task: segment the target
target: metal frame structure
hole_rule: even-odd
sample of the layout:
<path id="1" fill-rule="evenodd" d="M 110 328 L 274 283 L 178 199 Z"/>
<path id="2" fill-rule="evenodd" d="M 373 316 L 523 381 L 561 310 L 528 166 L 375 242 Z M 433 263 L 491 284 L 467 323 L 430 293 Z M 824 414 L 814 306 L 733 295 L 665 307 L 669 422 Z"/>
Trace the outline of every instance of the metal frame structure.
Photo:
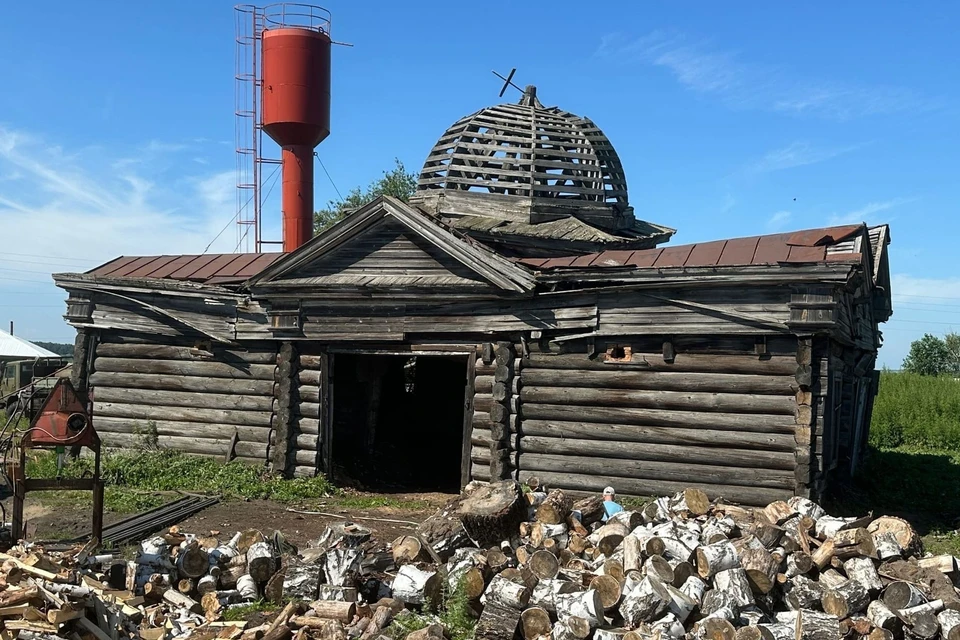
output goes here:
<path id="1" fill-rule="evenodd" d="M 282 245 L 282 240 L 265 240 L 263 236 L 262 215 L 264 201 L 269 194 L 264 195 L 264 166 L 276 166 L 266 177 L 266 181 L 278 175 L 282 161 L 278 158 L 264 156 L 264 137 L 262 117 L 262 63 L 261 48 L 263 31 L 268 28 L 299 27 L 330 33 L 331 19 L 330 12 L 321 7 L 299 3 L 277 3 L 264 6 L 245 4 L 235 5 L 235 133 L 237 185 L 236 206 L 237 251 L 249 252 L 251 244 L 255 253 L 263 253 L 265 247 Z"/>

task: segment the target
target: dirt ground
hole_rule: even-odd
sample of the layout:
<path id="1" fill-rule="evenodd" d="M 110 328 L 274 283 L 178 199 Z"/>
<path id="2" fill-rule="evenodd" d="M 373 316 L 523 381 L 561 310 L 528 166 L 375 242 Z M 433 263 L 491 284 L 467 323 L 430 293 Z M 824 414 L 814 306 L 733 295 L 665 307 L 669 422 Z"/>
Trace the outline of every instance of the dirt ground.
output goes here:
<path id="1" fill-rule="evenodd" d="M 335 522 L 354 522 L 371 530 L 374 539 L 384 542 L 388 542 L 410 531 L 453 496 L 441 493 L 394 494 L 385 495 L 364 493 L 352 495 L 346 500 L 332 499 L 298 507 L 260 500 L 227 500 L 213 506 L 179 523 L 182 531 L 205 535 L 218 530 L 221 536 L 228 537 L 238 530 L 257 529 L 268 535 L 278 530 L 294 545 L 306 547 L 310 541 L 318 538 L 328 524 Z M 28 498 L 24 513 L 28 539 L 40 541 L 65 540 L 88 533 L 91 526 L 91 514 L 89 506 L 82 504 L 71 504 L 50 506 Z M 108 525 L 133 515 L 109 513 L 104 514 L 104 524 Z M 362 507 L 352 506 L 357 502 L 375 503 L 381 498 L 395 506 Z M 13 505 L 8 500 L 3 503 L 8 519 Z M 290 509 L 329 514 L 296 513 Z"/>

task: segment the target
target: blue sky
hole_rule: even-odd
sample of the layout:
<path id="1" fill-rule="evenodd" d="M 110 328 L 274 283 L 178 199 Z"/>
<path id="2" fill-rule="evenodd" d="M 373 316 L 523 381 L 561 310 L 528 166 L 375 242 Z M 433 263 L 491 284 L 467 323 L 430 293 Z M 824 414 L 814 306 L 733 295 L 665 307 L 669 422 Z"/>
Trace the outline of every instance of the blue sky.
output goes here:
<path id="1" fill-rule="evenodd" d="M 330 1 L 334 38 L 355 46 L 334 48 L 332 134 L 317 150 L 340 191 L 371 181 L 396 158 L 417 169 L 438 136 L 457 118 L 496 101 L 500 83 L 489 71 L 517 68 L 517 84 L 537 84 L 542 102 L 593 118 L 615 144 L 626 169 L 631 202 L 639 217 L 678 228 L 677 243 L 863 221 L 892 224 L 895 315 L 885 327 L 881 362 L 897 368 L 913 338 L 960 328 L 960 276 L 957 255 L 960 221 L 954 210 L 960 197 L 960 80 L 955 33 L 960 7 L 949 3 L 693 3 L 575 2 L 395 3 Z M 231 1 L 46 2 L 43 17 L 29 2 L 5 5 L 0 56 L 0 321 L 16 320 L 18 334 L 31 339 L 69 341 L 74 332 L 61 320 L 63 295 L 50 283 L 49 272 L 86 269 L 118 255 L 230 251 L 237 247 L 234 138 L 234 15 Z M 317 170 L 317 203 L 336 197 L 330 182 Z M 279 207 L 268 202 L 267 236 L 278 237 Z"/>

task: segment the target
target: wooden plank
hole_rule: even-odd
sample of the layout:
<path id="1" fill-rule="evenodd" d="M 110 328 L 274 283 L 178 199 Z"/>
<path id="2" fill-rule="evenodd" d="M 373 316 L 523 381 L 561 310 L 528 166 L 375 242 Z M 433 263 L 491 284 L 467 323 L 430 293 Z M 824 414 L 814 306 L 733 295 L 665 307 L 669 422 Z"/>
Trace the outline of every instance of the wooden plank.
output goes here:
<path id="1" fill-rule="evenodd" d="M 605 424 L 524 419 L 522 423 L 523 437 L 535 436 L 592 440 L 604 440 L 653 444 L 729 447 L 775 451 L 793 451 L 795 446 L 793 435 L 785 433 L 764 433 L 693 428 Z"/>
<path id="2" fill-rule="evenodd" d="M 584 405 L 594 405 L 614 407 L 659 408 L 666 409 L 783 415 L 794 415 L 796 411 L 796 401 L 794 396 L 761 395 L 746 393 L 716 393 L 607 389 L 603 388 L 555 387 L 535 386 L 526 381 L 519 398 L 524 402 L 547 404 Z"/>
<path id="3" fill-rule="evenodd" d="M 793 471 L 795 463 L 793 452 L 772 452 L 742 449 L 667 445 L 661 444 L 653 446 L 643 443 L 603 441 L 532 436 L 523 436 L 520 443 L 521 454 L 535 453 L 651 461 L 704 464 L 748 468 L 779 469 Z"/>

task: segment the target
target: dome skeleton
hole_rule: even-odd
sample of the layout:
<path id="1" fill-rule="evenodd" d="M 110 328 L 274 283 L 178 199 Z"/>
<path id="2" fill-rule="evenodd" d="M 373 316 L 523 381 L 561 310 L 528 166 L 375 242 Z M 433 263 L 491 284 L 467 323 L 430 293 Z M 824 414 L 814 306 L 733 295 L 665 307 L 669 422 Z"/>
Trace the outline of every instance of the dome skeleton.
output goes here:
<path id="1" fill-rule="evenodd" d="M 619 211 L 628 210 L 626 182 L 620 161 L 612 145 L 600 129 L 591 121 L 554 107 L 544 107 L 536 97 L 536 87 L 528 86 L 518 104 L 504 104 L 483 109 L 460 120 L 450 127 L 433 148 L 420 175 L 419 190 L 424 191 L 442 189 L 610 204 Z"/>

